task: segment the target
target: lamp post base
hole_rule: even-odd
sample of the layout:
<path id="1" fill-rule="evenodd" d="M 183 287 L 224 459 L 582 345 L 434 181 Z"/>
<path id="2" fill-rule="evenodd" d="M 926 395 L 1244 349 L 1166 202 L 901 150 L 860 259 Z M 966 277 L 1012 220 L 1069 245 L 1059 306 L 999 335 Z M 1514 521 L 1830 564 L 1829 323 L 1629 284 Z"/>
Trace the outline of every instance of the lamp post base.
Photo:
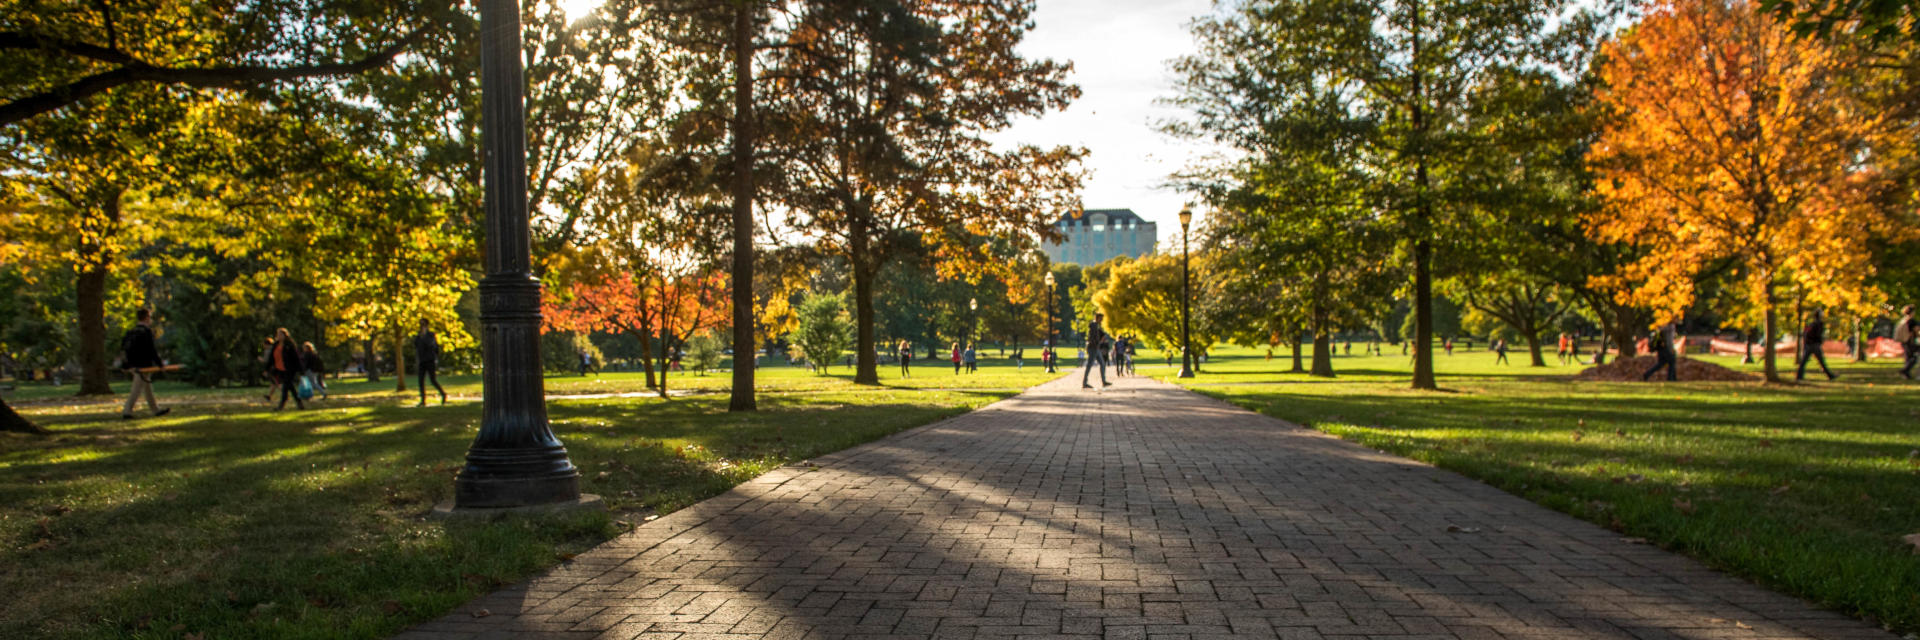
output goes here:
<path id="1" fill-rule="evenodd" d="M 545 516 L 607 511 L 607 505 L 600 496 L 592 494 L 582 494 L 571 500 L 526 506 L 487 508 L 456 507 L 453 501 L 447 501 L 437 504 L 428 516 L 434 520 L 457 521 L 489 522 L 516 515 Z"/>

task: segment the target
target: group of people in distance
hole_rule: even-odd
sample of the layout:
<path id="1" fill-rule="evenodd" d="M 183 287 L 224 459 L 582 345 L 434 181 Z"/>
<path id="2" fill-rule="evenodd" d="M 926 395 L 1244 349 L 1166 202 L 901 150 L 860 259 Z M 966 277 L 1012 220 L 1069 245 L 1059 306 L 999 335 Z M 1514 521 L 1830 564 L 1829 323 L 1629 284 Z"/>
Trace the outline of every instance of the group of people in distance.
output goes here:
<path id="1" fill-rule="evenodd" d="M 264 400 L 273 403 L 275 394 L 280 395 L 274 411 L 282 411 L 290 398 L 298 409 L 305 410 L 305 402 L 313 393 L 324 399 L 329 396 L 325 380 L 326 366 L 313 342 L 296 342 L 289 329 L 282 327 L 264 341 L 262 354 L 256 359 L 264 366 L 263 375 L 270 381 Z M 168 415 L 172 408 L 159 406 L 152 387 L 152 374 L 163 369 L 171 369 L 159 354 L 151 310 L 143 308 L 136 311 L 136 326 L 123 335 L 118 366 L 130 375 L 132 382 L 131 391 L 123 406 L 122 419 L 132 419 L 135 406 L 143 397 L 154 417 Z M 437 379 L 437 367 L 441 354 L 440 345 L 427 320 L 422 319 L 419 324 L 420 330 L 412 339 L 420 390 L 419 406 L 426 405 L 426 385 L 430 383 L 440 395 L 441 404 L 447 404 L 447 394 Z"/>

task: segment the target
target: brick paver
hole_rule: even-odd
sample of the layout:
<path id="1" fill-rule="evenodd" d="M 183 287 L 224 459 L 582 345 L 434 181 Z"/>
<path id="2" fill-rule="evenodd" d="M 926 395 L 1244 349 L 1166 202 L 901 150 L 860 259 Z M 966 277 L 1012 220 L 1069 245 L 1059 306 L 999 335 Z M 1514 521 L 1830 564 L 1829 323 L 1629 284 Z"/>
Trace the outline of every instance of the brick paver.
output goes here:
<path id="1" fill-rule="evenodd" d="M 403 634 L 402 638 L 970 638 L 1030 637 L 1182 638 L 1688 638 L 1894 638 L 1857 620 L 1751 585 L 1452 473 L 1375 451 L 1138 377 L 1097 392 L 1081 391 L 1075 375 L 966 415 L 765 475 L 724 495 L 647 524 L 534 579 L 487 596 Z"/>

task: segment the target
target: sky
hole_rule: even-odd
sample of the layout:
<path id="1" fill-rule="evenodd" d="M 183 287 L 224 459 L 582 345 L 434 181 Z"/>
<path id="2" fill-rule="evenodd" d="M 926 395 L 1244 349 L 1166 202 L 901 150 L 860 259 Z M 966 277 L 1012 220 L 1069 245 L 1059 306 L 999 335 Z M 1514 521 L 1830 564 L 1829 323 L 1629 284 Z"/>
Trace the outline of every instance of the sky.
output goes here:
<path id="1" fill-rule="evenodd" d="M 1192 18 L 1210 12 L 1212 0 L 1037 0 L 1035 27 L 1019 50 L 1027 57 L 1071 61 L 1075 67 L 1072 79 L 1082 88 L 1082 97 L 1066 110 L 1035 119 L 1025 119 L 991 137 L 997 144 L 1076 145 L 1091 151 L 1085 163 L 1089 174 L 1082 196 L 1087 209 L 1127 208 L 1156 223 L 1163 242 L 1178 235 L 1177 213 L 1188 197 L 1161 183 L 1208 149 L 1161 134 L 1153 123 L 1180 114 L 1178 109 L 1156 105 L 1156 100 L 1173 95 L 1173 80 L 1167 62 L 1195 49 L 1186 25 Z"/>

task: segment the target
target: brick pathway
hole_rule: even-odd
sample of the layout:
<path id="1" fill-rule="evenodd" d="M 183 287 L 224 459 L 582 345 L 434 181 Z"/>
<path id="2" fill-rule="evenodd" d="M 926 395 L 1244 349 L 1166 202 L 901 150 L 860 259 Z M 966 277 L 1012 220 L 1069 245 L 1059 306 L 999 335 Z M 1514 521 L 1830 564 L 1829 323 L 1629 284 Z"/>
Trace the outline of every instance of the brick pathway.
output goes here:
<path id="1" fill-rule="evenodd" d="M 1150 380 L 1134 378 L 1097 393 L 1078 390 L 1077 379 L 1057 381 L 961 417 L 818 459 L 818 469 L 789 466 L 721 496 L 651 522 L 529 582 L 478 599 L 446 617 L 411 629 L 401 638 L 984 638 L 1009 636 L 1111 638 L 1894 638 L 1866 624 L 1763 589 L 1457 475 L 1266 418 Z"/>

